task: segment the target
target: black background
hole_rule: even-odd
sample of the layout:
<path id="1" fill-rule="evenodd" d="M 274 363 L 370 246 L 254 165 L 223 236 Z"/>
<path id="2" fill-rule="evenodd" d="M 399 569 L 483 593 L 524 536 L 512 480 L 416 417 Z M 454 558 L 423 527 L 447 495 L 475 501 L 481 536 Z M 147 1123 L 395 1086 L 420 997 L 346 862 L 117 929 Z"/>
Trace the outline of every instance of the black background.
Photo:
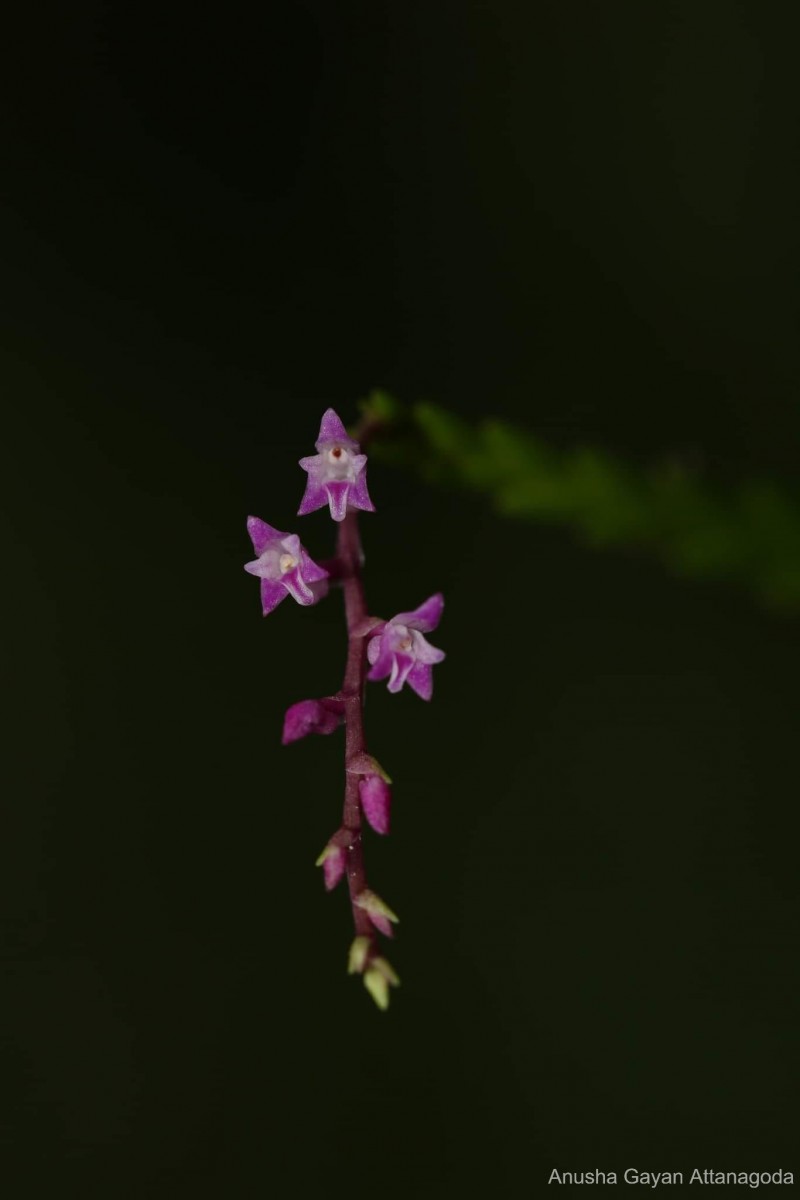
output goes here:
<path id="1" fill-rule="evenodd" d="M 331 403 L 347 422 L 370 387 L 521 422 L 557 446 L 598 445 L 642 464 L 674 455 L 724 486 L 756 474 L 792 489 L 800 428 L 797 32 L 775 6 L 739 3 L 376 3 L 301 0 L 252 8 L 93 2 L 19 11 L 7 19 L 0 76 L 3 456 L 8 720 L 2 909 L 8 1194 L 150 1197 L 285 1195 L 538 1195 L 552 1170 L 797 1169 L 796 620 L 763 612 L 733 589 L 679 581 L 637 556 L 589 551 L 564 533 L 494 520 L 477 500 L 426 489 L 413 477 L 372 464 L 371 489 L 379 514 L 363 519 L 371 609 L 388 616 L 441 589 L 447 598 L 433 704 L 371 689 L 369 743 L 396 779 L 393 837 L 368 843 L 370 881 L 402 916 L 392 959 L 404 981 L 384 1016 L 344 970 L 351 928 L 343 894 L 326 897 L 312 862 L 339 818 L 341 745 L 337 736 L 280 748 L 286 704 L 336 687 L 345 657 L 339 599 L 261 619 L 243 520 L 249 511 L 291 530 L 320 414 Z M 332 525 L 321 512 L 301 524 L 311 554 L 329 553 Z"/>

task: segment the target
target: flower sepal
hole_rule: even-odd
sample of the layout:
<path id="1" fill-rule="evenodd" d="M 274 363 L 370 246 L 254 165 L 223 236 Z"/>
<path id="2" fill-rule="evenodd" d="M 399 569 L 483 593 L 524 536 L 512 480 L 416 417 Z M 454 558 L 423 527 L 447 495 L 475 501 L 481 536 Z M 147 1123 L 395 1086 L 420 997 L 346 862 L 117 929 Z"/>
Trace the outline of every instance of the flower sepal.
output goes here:
<path id="1" fill-rule="evenodd" d="M 351 635 L 355 637 L 363 637 L 379 633 L 386 623 L 384 619 L 373 616 L 368 616 L 359 621 L 350 631 Z"/>

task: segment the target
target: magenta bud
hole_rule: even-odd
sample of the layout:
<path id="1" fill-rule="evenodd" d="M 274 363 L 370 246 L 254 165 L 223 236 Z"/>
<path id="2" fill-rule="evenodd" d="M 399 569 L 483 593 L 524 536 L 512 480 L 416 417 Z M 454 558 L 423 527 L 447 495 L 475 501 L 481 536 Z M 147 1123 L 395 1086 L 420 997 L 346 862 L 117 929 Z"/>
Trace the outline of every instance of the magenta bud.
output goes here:
<path id="1" fill-rule="evenodd" d="M 321 734 L 330 734 L 342 723 L 344 714 L 343 704 L 339 701 L 327 700 L 304 700 L 294 704 L 286 711 L 281 742 L 285 745 L 303 738 L 312 733 Z"/>
<path id="2" fill-rule="evenodd" d="M 399 918 L 377 894 L 368 889 L 364 889 L 357 896 L 354 902 L 357 907 L 366 911 L 371 922 L 381 933 L 388 937 L 393 937 L 392 923 L 397 923 Z"/>
<path id="3" fill-rule="evenodd" d="M 390 821 L 391 791 L 390 787 L 380 775 L 372 774 L 363 778 L 359 784 L 359 790 L 362 810 L 366 819 L 371 827 L 378 833 L 383 835 L 388 834 Z"/>
<path id="4" fill-rule="evenodd" d="M 337 885 L 342 878 L 345 872 L 346 862 L 344 851 L 340 851 L 325 860 L 323 864 L 323 871 L 325 886 L 326 890 L 330 891 Z"/>
<path id="5" fill-rule="evenodd" d="M 316 861 L 316 866 L 322 866 L 325 886 L 326 890 L 331 891 L 337 885 L 344 875 L 346 867 L 346 852 L 344 846 L 339 843 L 337 834 L 328 843 Z"/>

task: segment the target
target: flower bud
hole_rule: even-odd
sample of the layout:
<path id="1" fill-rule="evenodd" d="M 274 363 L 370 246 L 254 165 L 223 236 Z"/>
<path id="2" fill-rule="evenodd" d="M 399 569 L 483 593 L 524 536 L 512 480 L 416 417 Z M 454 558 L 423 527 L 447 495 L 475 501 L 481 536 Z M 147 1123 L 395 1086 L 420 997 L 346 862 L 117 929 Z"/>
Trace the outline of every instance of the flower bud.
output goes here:
<path id="1" fill-rule="evenodd" d="M 348 962 L 348 974 L 362 973 L 367 962 L 371 946 L 371 939 L 366 936 L 362 935 L 356 937 L 352 943 L 350 948 Z"/>
<path id="2" fill-rule="evenodd" d="M 371 827 L 378 833 L 383 835 L 388 834 L 390 821 L 391 789 L 382 777 L 376 774 L 370 774 L 359 781 L 359 791 L 362 810 L 366 819 Z"/>
<path id="3" fill-rule="evenodd" d="M 318 857 L 315 865 L 322 866 L 326 890 L 330 891 L 337 885 L 344 875 L 346 867 L 346 853 L 344 848 L 331 839 Z"/>
<path id="4" fill-rule="evenodd" d="M 329 735 L 343 722 L 344 705 L 339 701 L 308 699 L 295 703 L 286 711 L 281 742 L 285 745 L 301 739 L 312 733 Z"/>
<path id="5" fill-rule="evenodd" d="M 378 895 L 369 889 L 365 889 L 353 900 L 356 906 L 366 911 L 372 924 L 385 936 L 392 937 L 393 933 L 391 922 L 398 923 L 399 918 Z"/>
<path id="6" fill-rule="evenodd" d="M 389 985 L 398 986 L 400 981 L 388 961 L 382 958 L 373 958 L 369 963 L 363 977 L 365 986 L 380 1009 L 384 1011 L 389 1007 Z"/>

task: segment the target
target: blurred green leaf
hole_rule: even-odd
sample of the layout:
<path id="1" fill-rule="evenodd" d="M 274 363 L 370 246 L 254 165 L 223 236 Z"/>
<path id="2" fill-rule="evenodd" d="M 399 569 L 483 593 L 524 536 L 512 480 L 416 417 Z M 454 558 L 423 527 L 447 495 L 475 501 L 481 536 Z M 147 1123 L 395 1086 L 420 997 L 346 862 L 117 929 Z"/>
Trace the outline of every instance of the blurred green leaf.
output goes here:
<path id="1" fill-rule="evenodd" d="M 500 515 L 568 526 L 592 546 L 633 546 L 652 552 L 681 575 L 732 581 L 748 587 L 766 604 L 787 610 L 800 609 L 800 505 L 770 482 L 746 481 L 737 491 L 722 496 L 673 463 L 647 471 L 628 465 L 599 448 L 585 447 L 559 452 L 526 430 L 493 418 L 474 426 L 431 402 L 406 407 L 383 391 L 375 391 L 361 406 L 364 421 L 379 429 L 370 451 L 388 463 L 417 470 L 428 482 L 448 487 L 459 487 L 485 495 Z"/>

